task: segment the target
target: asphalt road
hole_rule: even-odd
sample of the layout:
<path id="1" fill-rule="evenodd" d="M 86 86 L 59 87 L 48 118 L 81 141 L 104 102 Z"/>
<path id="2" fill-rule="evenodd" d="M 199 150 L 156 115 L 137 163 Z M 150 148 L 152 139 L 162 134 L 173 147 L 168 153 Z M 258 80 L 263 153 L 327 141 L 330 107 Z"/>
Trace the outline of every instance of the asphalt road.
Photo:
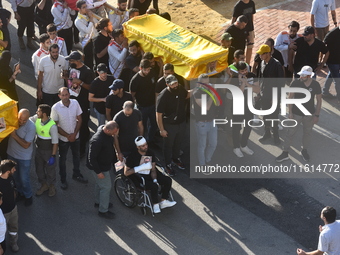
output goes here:
<path id="1" fill-rule="evenodd" d="M 27 208 L 18 202 L 19 216 L 19 254 L 29 255 L 56 254 L 85 255 L 90 254 L 221 254 L 295 254 L 296 247 L 317 248 L 318 225 L 322 223 L 319 217 L 320 210 L 326 205 L 331 205 L 340 211 L 339 202 L 340 196 L 339 175 L 323 179 L 289 178 L 263 179 L 190 179 L 189 169 L 178 173 L 173 182 L 173 195 L 178 203 L 175 207 L 163 210 L 161 214 L 152 217 L 149 212 L 144 217 L 138 208 L 130 209 L 123 206 L 118 200 L 113 190 L 111 200 L 116 217 L 113 221 L 97 217 L 97 210 L 93 207 L 94 197 L 94 181 L 83 159 L 81 163 L 81 171 L 90 180 L 88 185 L 79 184 L 71 179 L 72 163 L 70 153 L 67 160 L 69 189 L 65 191 L 59 188 L 59 178 L 57 178 L 57 195 L 51 199 L 45 194 L 40 197 L 34 197 L 33 205 Z M 320 121 L 313 134 L 312 163 L 339 163 L 339 108 L 332 102 L 324 101 Z M 18 45 L 15 31 L 16 21 L 12 19 L 10 27 L 12 46 L 13 64 L 20 58 L 22 72 L 17 81 L 20 107 L 28 108 L 33 114 L 36 110 L 35 103 L 36 84 L 30 59 L 33 51 L 27 49 L 23 52 Z M 224 133 L 219 133 L 218 153 L 216 157 L 223 157 L 225 161 L 237 167 L 245 163 L 253 164 L 268 163 L 275 164 L 274 157 L 280 154 L 280 149 L 269 144 L 261 145 L 256 141 L 262 133 L 262 129 L 254 129 L 249 146 L 256 151 L 254 155 L 240 160 L 235 157 Z M 302 163 L 298 153 L 301 131 L 294 142 L 292 158 L 294 163 Z M 189 163 L 189 148 L 195 149 L 195 141 L 185 141 L 184 162 Z M 31 171 L 31 178 L 34 191 L 39 187 L 33 164 Z M 96 121 L 92 118 L 89 124 L 91 131 L 95 129 Z M 10 10 L 9 2 L 4 2 L 4 7 Z"/>

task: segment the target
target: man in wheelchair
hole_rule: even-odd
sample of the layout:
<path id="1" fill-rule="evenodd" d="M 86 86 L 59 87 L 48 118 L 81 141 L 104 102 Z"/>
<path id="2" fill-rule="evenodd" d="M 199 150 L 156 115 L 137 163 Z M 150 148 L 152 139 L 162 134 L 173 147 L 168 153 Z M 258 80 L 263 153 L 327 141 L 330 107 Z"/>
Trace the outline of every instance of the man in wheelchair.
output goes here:
<path id="1" fill-rule="evenodd" d="M 177 203 L 174 201 L 169 201 L 168 198 L 172 183 L 172 179 L 168 176 L 167 176 L 156 170 L 156 166 L 154 153 L 148 149 L 148 145 L 145 138 L 143 136 L 139 136 L 135 139 L 135 143 L 138 148 L 128 156 L 125 166 L 124 171 L 124 175 L 129 177 L 134 183 L 137 187 L 141 187 L 143 183 L 141 177 L 143 177 L 145 181 L 145 185 L 144 189 L 150 190 L 154 213 L 160 213 L 162 209 L 173 206 Z M 159 203 L 158 193 L 159 185 L 161 188 L 161 200 Z"/>

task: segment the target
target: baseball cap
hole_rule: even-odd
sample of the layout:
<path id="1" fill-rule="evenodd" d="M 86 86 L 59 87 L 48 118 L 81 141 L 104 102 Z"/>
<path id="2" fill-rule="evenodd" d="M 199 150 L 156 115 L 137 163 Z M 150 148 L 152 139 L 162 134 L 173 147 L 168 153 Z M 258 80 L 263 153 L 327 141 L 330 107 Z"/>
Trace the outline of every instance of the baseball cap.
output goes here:
<path id="1" fill-rule="evenodd" d="M 107 73 L 108 71 L 108 69 L 106 65 L 107 64 L 101 63 L 97 66 L 97 69 L 95 69 L 99 72 L 103 72 Z"/>
<path id="2" fill-rule="evenodd" d="M 261 45 L 259 49 L 256 53 L 260 55 L 264 54 L 265 53 L 271 52 L 271 49 L 268 45 L 264 44 L 262 45 Z"/>
<path id="3" fill-rule="evenodd" d="M 307 28 L 306 26 L 302 35 L 305 36 L 309 35 L 310 34 L 315 34 L 315 30 L 314 27 L 310 26 L 307 26 Z"/>
<path id="4" fill-rule="evenodd" d="M 124 88 L 124 81 L 120 79 L 115 79 L 117 80 L 114 80 L 112 84 L 109 88 L 112 90 L 116 90 L 119 89 Z"/>
<path id="5" fill-rule="evenodd" d="M 72 51 L 74 52 L 71 52 L 69 56 L 65 57 L 65 60 L 80 60 L 82 59 L 82 55 L 77 51 Z"/>
<path id="6" fill-rule="evenodd" d="M 230 33 L 224 33 L 223 35 L 222 33 L 221 40 L 225 40 L 228 41 L 233 40 L 233 38 Z"/>
<path id="7" fill-rule="evenodd" d="M 173 75 L 169 75 L 165 78 L 166 84 L 167 84 L 171 86 L 172 85 L 176 82 L 178 82 L 177 78 Z"/>
<path id="8" fill-rule="evenodd" d="M 308 66 L 303 66 L 300 71 L 301 72 L 296 73 L 299 75 L 303 77 L 308 76 L 308 75 L 313 76 L 314 74 L 312 67 Z"/>

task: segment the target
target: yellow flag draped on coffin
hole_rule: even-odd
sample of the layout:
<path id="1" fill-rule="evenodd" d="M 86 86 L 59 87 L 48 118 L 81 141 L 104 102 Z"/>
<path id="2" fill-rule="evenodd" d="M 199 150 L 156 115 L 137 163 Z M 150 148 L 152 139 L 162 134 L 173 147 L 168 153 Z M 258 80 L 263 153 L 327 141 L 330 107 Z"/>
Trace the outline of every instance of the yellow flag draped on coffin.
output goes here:
<path id="1" fill-rule="evenodd" d="M 172 63 L 175 67 L 176 73 L 187 79 L 192 79 L 197 78 L 200 74 L 205 73 L 212 75 L 223 71 L 227 66 L 228 50 L 224 49 L 193 33 L 155 14 L 147 15 L 138 16 L 130 20 L 123 24 L 125 36 L 130 40 L 137 40 L 145 52 L 152 52 L 155 57 L 161 57 L 164 63 Z"/>
<path id="2" fill-rule="evenodd" d="M 8 96 L 1 91 L 0 92 L 0 142 L 6 137 L 14 130 L 18 128 L 18 113 L 17 102 L 8 97 Z"/>

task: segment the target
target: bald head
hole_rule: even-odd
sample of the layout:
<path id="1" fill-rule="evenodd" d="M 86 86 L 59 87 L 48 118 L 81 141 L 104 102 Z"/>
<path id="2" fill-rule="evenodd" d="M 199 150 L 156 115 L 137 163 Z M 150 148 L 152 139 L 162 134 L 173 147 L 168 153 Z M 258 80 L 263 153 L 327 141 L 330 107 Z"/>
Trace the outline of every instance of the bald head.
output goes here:
<path id="1" fill-rule="evenodd" d="M 19 127 L 20 126 L 21 126 L 25 125 L 28 120 L 30 116 L 30 111 L 27 109 L 24 108 L 20 110 L 18 114 Z"/>

